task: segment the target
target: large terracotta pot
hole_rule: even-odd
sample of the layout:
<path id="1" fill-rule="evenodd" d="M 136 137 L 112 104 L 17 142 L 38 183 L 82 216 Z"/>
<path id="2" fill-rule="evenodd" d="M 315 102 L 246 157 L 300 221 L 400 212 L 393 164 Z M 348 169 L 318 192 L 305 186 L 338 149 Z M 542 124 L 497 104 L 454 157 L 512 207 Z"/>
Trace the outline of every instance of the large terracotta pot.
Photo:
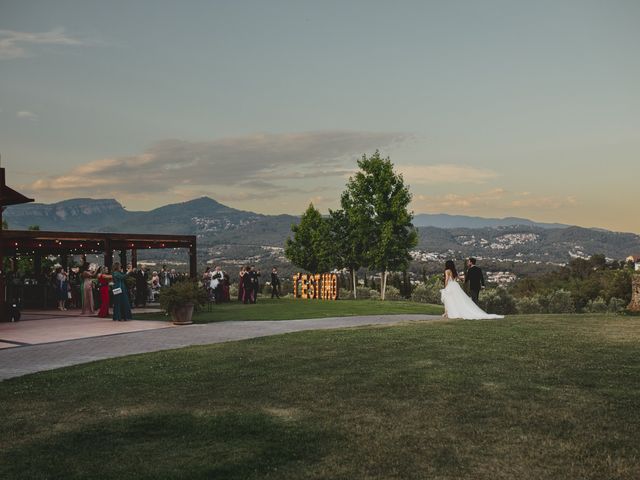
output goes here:
<path id="1" fill-rule="evenodd" d="M 193 323 L 192 318 L 194 308 L 194 304 L 186 304 L 185 306 L 179 307 L 171 311 L 171 315 L 172 319 L 174 325 L 188 325 Z"/>

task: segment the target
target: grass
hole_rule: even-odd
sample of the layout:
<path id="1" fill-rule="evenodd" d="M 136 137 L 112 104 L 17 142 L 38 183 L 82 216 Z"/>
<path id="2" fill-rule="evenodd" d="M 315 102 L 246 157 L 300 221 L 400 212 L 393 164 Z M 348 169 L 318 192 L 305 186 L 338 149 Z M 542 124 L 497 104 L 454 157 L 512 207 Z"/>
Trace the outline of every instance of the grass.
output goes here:
<path id="1" fill-rule="evenodd" d="M 496 321 L 459 321 L 413 322 L 399 325 L 297 333 L 245 341 L 139 355 L 44 372 L 0 383 L 0 479 L 74 478 L 360 479 L 544 479 L 638 479 L 640 470 L 640 318 L 587 315 L 566 316 L 518 316 Z"/>
<path id="2" fill-rule="evenodd" d="M 438 305 L 423 304 L 409 301 L 344 300 L 334 301 L 291 299 L 259 299 L 257 304 L 243 304 L 239 302 L 233 302 L 216 305 L 212 305 L 210 311 L 206 306 L 199 312 L 195 313 L 193 319 L 194 323 L 207 323 L 234 320 L 284 320 L 370 315 L 407 314 L 430 314 L 439 315 L 443 313 L 443 308 Z M 168 320 L 166 314 L 137 314 L 134 319 L 149 320 Z"/>

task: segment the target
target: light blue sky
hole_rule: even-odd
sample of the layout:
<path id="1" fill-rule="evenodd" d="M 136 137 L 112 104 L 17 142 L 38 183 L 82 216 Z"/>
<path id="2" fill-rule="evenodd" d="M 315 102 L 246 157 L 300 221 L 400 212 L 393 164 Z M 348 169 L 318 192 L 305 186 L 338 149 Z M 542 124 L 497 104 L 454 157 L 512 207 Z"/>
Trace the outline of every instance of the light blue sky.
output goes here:
<path id="1" fill-rule="evenodd" d="M 81 196 L 114 197 L 131 209 L 145 209 L 206 194 L 231 206 L 266 213 L 301 213 L 311 199 L 322 211 L 334 206 L 357 157 L 378 148 L 393 160 L 413 190 L 415 211 L 514 216 L 640 232 L 633 200 L 638 184 L 640 139 L 640 1 L 254 1 L 0 1 L 0 6 L 0 150 L 10 183 L 46 202 Z"/>

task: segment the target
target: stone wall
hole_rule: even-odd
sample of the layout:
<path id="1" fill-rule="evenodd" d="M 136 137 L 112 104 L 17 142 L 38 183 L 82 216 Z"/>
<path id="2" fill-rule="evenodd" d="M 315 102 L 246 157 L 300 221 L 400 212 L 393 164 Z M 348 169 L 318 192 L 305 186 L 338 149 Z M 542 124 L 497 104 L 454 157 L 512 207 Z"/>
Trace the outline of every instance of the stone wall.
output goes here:
<path id="1" fill-rule="evenodd" d="M 634 312 L 640 312 L 640 273 L 634 273 L 632 280 L 632 298 L 630 303 L 627 309 Z"/>

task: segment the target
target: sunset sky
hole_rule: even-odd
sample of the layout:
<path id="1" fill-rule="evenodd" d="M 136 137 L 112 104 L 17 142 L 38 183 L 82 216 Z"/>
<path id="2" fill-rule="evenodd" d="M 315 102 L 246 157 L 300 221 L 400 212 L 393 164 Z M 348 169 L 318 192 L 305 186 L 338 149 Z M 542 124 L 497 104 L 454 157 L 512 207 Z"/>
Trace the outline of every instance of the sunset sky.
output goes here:
<path id="1" fill-rule="evenodd" d="M 639 233 L 638 196 L 640 181 L 640 4 L 638 0 L 442 1 L 186 1 L 0 0 L 0 150 L 9 185 L 46 203 L 75 197 L 114 198 L 131 210 L 143 210 L 206 195 L 232 207 L 264 213 L 300 214 L 311 200 L 322 211 L 337 207 L 339 195 L 360 156 L 379 150 L 390 157 L 412 189 L 414 212 L 520 217 Z"/>

